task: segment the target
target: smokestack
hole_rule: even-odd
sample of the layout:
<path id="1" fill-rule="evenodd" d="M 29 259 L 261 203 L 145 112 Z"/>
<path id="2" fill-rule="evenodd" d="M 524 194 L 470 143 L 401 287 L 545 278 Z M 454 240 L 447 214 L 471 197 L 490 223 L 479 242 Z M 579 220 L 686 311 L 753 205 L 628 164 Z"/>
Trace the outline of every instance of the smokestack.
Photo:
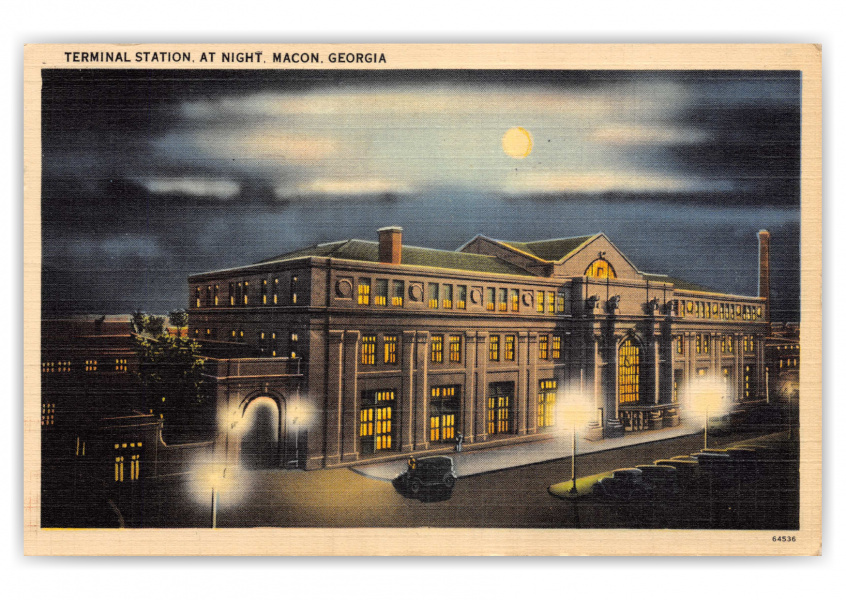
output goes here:
<path id="1" fill-rule="evenodd" d="M 402 228 L 398 226 L 390 226 L 378 230 L 379 240 L 379 263 L 400 264 L 402 251 Z"/>
<path id="2" fill-rule="evenodd" d="M 770 233 L 765 230 L 758 231 L 759 247 L 759 273 L 758 296 L 766 299 L 764 317 L 766 322 L 770 323 L 770 267 L 769 263 L 770 253 Z"/>

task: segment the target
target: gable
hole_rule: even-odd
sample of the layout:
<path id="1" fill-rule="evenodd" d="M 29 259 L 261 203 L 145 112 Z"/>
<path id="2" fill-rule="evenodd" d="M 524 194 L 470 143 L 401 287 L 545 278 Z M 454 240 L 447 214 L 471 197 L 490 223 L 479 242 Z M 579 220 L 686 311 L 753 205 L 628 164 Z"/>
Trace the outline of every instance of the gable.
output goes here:
<path id="1" fill-rule="evenodd" d="M 555 265 L 554 275 L 564 277 L 583 277 L 588 269 L 593 263 L 595 272 L 604 272 L 595 268 L 601 263 L 594 263 L 602 260 L 607 261 L 618 279 L 633 280 L 642 280 L 643 276 L 631 262 L 604 234 L 600 233 L 589 239 L 563 259 L 560 263 Z"/>

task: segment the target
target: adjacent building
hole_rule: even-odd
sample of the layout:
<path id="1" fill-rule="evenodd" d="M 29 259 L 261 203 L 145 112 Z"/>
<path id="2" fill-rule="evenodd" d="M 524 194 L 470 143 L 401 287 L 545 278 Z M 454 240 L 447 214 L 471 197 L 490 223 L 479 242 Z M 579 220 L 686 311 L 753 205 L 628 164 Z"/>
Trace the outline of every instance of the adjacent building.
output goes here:
<path id="1" fill-rule="evenodd" d="M 202 342 L 209 358 L 207 376 L 215 385 L 220 446 L 237 447 L 234 431 L 251 404 L 260 399 L 275 406 L 273 444 L 279 464 L 314 469 L 444 451 L 461 431 L 466 450 L 546 438 L 563 425 L 559 409 L 568 394 L 579 395 L 593 407 L 591 437 L 616 436 L 677 425 L 684 417 L 691 387 L 698 379 L 721 379 L 732 403 L 756 402 L 765 395 L 764 343 L 768 333 L 769 233 L 760 232 L 759 296 L 725 294 L 664 275 L 641 272 L 604 234 L 529 242 L 502 241 L 479 235 L 454 252 L 405 245 L 399 226 L 378 231 L 378 241 L 347 240 L 325 243 L 277 256 L 251 265 L 190 276 L 189 333 Z"/>

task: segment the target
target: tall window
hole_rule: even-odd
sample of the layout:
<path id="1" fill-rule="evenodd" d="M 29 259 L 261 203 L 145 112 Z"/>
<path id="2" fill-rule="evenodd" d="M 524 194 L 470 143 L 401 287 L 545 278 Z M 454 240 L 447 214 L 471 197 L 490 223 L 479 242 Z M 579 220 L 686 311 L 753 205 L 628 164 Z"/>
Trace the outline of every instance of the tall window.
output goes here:
<path id="1" fill-rule="evenodd" d="M 695 339 L 696 349 L 696 353 L 701 355 L 702 351 L 702 336 L 701 334 L 697 334 Z"/>
<path id="2" fill-rule="evenodd" d="M 219 288 L 221 287 L 217 283 L 214 287 L 214 306 L 218 306 L 219 304 Z"/>
<path id="3" fill-rule="evenodd" d="M 201 307 L 201 287 L 197 286 L 195 290 L 195 305 L 197 308 Z"/>
<path id="4" fill-rule="evenodd" d="M 396 364 L 397 360 L 397 336 L 391 335 L 386 335 L 384 338 L 384 364 Z"/>
<path id="5" fill-rule="evenodd" d="M 684 351 L 684 336 L 676 336 L 675 341 L 676 353 L 681 356 L 683 356 L 685 352 Z"/>
<path id="6" fill-rule="evenodd" d="M 279 280 L 276 276 L 273 281 L 272 288 L 272 301 L 274 305 L 278 304 L 278 288 Z"/>
<path id="7" fill-rule="evenodd" d="M 234 306 L 235 304 L 235 286 L 234 282 L 230 282 L 229 285 L 229 294 L 230 306 Z"/>
<path id="8" fill-rule="evenodd" d="M 381 306 L 387 306 L 388 286 L 388 279 L 376 279 L 374 305 Z"/>
<path id="9" fill-rule="evenodd" d="M 393 306 L 402 307 L 404 302 L 404 281 L 393 281 L 392 304 Z"/>
<path id="10" fill-rule="evenodd" d="M 290 294 L 291 304 L 298 304 L 298 293 L 299 289 L 298 280 L 298 276 L 292 274 L 290 282 Z M 368 289 L 369 287 L 369 279 L 368 281 Z"/>
<path id="11" fill-rule="evenodd" d="M 358 286 L 358 305 L 370 305 L 371 282 L 370 278 L 360 278 Z"/>
<path id="12" fill-rule="evenodd" d="M 547 312 L 550 314 L 554 314 L 555 310 L 555 293 L 550 291 L 546 292 L 547 304 Z"/>
<path id="13" fill-rule="evenodd" d="M 617 277 L 616 273 L 612 265 L 604 259 L 596 259 L 587 268 L 585 272 L 585 277 L 616 279 Z"/>
<path id="14" fill-rule="evenodd" d="M 298 340 L 298 333 L 292 332 L 290 335 L 290 358 L 296 358 L 299 356 L 298 347 L 299 347 Z M 374 364 L 372 361 L 368 364 Z M 375 341 L 374 343 L 374 349 L 375 347 Z M 374 352 L 375 355 L 375 349 Z"/>
<path id="15" fill-rule="evenodd" d="M 511 410 L 514 394 L 514 386 L 513 382 L 503 382 L 489 384 L 489 392 L 487 406 L 487 433 L 492 435 L 495 434 L 506 434 L 512 432 L 513 415 Z"/>
<path id="16" fill-rule="evenodd" d="M 508 310 L 508 288 L 500 288 L 499 290 L 498 307 L 499 311 L 504 312 Z"/>
<path id="17" fill-rule="evenodd" d="M 460 363 L 462 360 L 461 342 L 462 340 L 461 336 L 457 335 L 451 335 L 450 338 L 450 362 L 455 363 Z"/>
<path id="18" fill-rule="evenodd" d="M 268 304 L 268 283 L 266 278 L 261 279 L 261 294 L 262 304 L 264 305 Z"/>
<path id="19" fill-rule="evenodd" d="M 566 297 L 565 293 L 559 292 L 556 299 L 556 312 L 560 314 L 566 314 Z"/>
<path id="20" fill-rule="evenodd" d="M 538 428 L 550 427 L 555 425 L 555 411 L 557 387 L 557 380 L 551 379 L 547 380 L 541 380 L 539 384 L 537 424 Z"/>
<path id="21" fill-rule="evenodd" d="M 431 339 L 431 361 L 437 363 L 443 363 L 443 343 L 444 343 L 442 335 L 433 335 Z"/>
<path id="22" fill-rule="evenodd" d="M 640 349 L 636 342 L 631 338 L 627 338 L 620 347 L 618 355 L 619 399 L 620 404 L 639 402 L 639 360 Z"/>
<path id="23" fill-rule="evenodd" d="M 538 313 L 544 313 L 544 291 L 536 291 L 536 309 Z"/>
<path id="24" fill-rule="evenodd" d="M 362 337 L 361 356 L 361 365 L 375 365 L 375 359 L 376 335 L 368 335 Z"/>
<path id="25" fill-rule="evenodd" d="M 396 390 L 362 391 L 362 400 L 359 419 L 361 448 L 363 453 L 371 453 L 393 449 L 393 438 Z"/>
<path id="26" fill-rule="evenodd" d="M 702 348 L 703 354 L 709 354 L 710 352 L 710 335 L 706 334 L 705 333 L 702 337 Z"/>
<path id="27" fill-rule="evenodd" d="M 428 290 L 429 308 L 438 308 L 439 304 L 439 284 L 435 283 L 428 283 Z"/>
<path id="28" fill-rule="evenodd" d="M 486 301 L 486 309 L 489 311 L 495 311 L 496 289 L 494 288 L 487 288 L 486 291 L 487 296 Z"/>
<path id="29" fill-rule="evenodd" d="M 443 284 L 443 290 L 442 307 L 447 309 L 452 308 L 453 304 L 453 285 L 449 284 Z"/>
<path id="30" fill-rule="evenodd" d="M 547 360 L 549 357 L 549 335 L 543 335 L 539 337 L 539 359 Z"/>
<path id="31" fill-rule="evenodd" d="M 519 289 L 511 289 L 511 308 L 512 312 L 519 312 Z"/>
<path id="32" fill-rule="evenodd" d="M 504 359 L 508 361 L 515 361 L 515 335 L 506 335 L 504 339 Z"/>
<path id="33" fill-rule="evenodd" d="M 562 355 L 562 337 L 559 335 L 552 335 L 552 359 L 556 360 L 561 359 Z"/>
<path id="34" fill-rule="evenodd" d="M 460 386 L 441 386 L 431 388 L 430 413 L 430 442 L 451 442 L 455 439 L 457 430 L 460 404 L 459 399 Z"/>
<path id="35" fill-rule="evenodd" d="M 755 394 L 755 383 L 754 379 L 755 373 L 754 368 L 750 365 L 746 365 L 744 368 L 744 398 L 747 399 L 754 398 Z"/>
<path id="36" fill-rule="evenodd" d="M 85 361 L 85 371 L 88 372 L 93 372 L 97 371 L 98 367 L 98 361 L 95 359 L 90 359 Z"/>
<path id="37" fill-rule="evenodd" d="M 466 309 L 467 291 L 467 285 L 458 285 L 457 288 L 457 301 L 456 308 L 461 309 Z"/>
<path id="38" fill-rule="evenodd" d="M 498 335 L 491 335 L 489 342 L 489 361 L 499 361 L 499 345 L 500 339 Z"/>
<path id="39" fill-rule="evenodd" d="M 242 301 L 244 305 L 248 305 L 249 301 L 249 281 L 244 281 L 243 284 L 243 294 Z"/>

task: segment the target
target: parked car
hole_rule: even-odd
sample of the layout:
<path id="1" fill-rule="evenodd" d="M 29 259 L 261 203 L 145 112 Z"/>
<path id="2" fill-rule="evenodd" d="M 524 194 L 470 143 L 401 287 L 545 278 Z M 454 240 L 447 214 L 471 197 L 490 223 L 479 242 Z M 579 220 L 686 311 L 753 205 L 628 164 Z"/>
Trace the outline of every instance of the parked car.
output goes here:
<path id="1" fill-rule="evenodd" d="M 638 497 L 644 494 L 646 490 L 643 480 L 642 470 L 635 468 L 613 470 L 611 477 L 607 477 L 599 480 L 592 489 L 592 493 L 599 498 L 612 501 L 629 501 Z"/>
<path id="2" fill-rule="evenodd" d="M 434 456 L 409 461 L 409 468 L 399 477 L 399 481 L 412 496 L 416 496 L 423 488 L 440 487 L 450 489 L 454 487 L 457 477 L 452 458 L 447 456 Z"/>
<path id="3" fill-rule="evenodd" d="M 677 470 L 674 466 L 664 465 L 646 464 L 635 467 L 642 472 L 642 481 L 647 493 L 652 497 L 656 499 L 673 497 L 679 493 L 679 479 Z"/>

